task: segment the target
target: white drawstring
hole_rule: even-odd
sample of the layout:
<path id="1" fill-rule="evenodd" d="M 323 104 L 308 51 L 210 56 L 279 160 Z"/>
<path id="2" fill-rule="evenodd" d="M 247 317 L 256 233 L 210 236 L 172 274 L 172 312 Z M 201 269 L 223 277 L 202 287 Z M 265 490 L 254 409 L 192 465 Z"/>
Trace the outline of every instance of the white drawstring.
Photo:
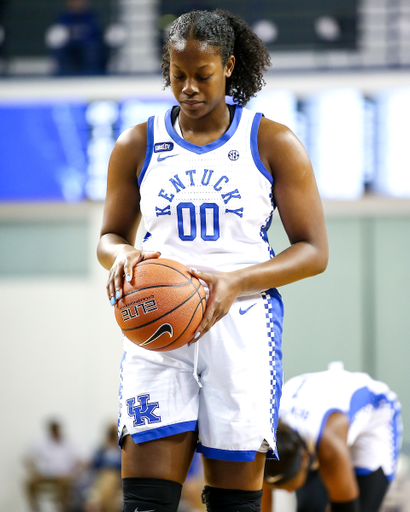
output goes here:
<path id="1" fill-rule="evenodd" d="M 199 339 L 195 344 L 194 364 L 194 370 L 193 375 L 200 389 L 201 388 L 203 387 L 199 379 L 198 372 L 198 367 L 199 347 Z"/>

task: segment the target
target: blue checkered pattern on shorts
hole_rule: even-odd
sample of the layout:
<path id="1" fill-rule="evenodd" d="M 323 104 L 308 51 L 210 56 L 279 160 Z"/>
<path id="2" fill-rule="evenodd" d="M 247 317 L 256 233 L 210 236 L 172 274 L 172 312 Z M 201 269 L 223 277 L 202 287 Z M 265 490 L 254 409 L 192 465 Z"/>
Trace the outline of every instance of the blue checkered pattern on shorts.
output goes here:
<path id="1" fill-rule="evenodd" d="M 263 292 L 262 295 L 264 302 L 266 322 L 268 342 L 269 346 L 270 381 L 271 388 L 270 407 L 270 421 L 273 432 L 275 428 L 275 411 L 276 379 L 275 356 L 275 338 L 274 329 L 273 308 L 270 292 Z"/>

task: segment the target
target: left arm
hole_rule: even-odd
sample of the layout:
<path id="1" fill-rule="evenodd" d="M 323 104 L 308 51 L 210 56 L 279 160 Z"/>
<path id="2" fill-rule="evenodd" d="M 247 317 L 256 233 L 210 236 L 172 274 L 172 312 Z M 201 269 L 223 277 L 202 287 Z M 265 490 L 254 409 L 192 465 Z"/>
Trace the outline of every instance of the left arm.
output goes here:
<path id="1" fill-rule="evenodd" d="M 347 445 L 347 437 L 349 424 L 349 420 L 344 414 L 336 412 L 330 415 L 325 426 L 323 435 L 318 448 L 319 472 L 323 482 L 328 492 L 330 501 L 333 502 L 349 502 L 357 499 L 359 495 L 359 491 L 357 482 L 351 462 L 350 457 L 349 449 Z"/>
<path id="2" fill-rule="evenodd" d="M 289 247 L 268 261 L 228 273 L 220 272 L 213 274 L 193 271 L 193 275 L 207 282 L 210 292 L 205 314 L 196 332 L 206 333 L 220 318 L 226 315 L 237 296 L 261 291 L 281 286 L 321 273 L 326 269 L 328 258 L 328 243 L 323 210 L 312 167 L 308 155 L 297 137 L 286 127 L 262 117 L 258 135 L 259 154 L 263 163 L 273 176 L 273 192 L 282 223 L 290 241 Z"/>

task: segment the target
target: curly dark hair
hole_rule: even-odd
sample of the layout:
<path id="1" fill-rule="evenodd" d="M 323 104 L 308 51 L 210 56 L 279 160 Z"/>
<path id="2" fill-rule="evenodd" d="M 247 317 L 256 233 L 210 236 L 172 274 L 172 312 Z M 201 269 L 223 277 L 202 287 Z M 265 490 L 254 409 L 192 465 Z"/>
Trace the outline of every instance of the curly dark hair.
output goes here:
<path id="1" fill-rule="evenodd" d="M 217 9 L 213 11 L 193 11 L 183 14 L 173 22 L 164 45 L 162 65 L 161 65 L 165 86 L 170 86 L 170 50 L 172 45 L 182 39 L 186 41 L 191 39 L 203 42 L 219 48 L 223 67 L 232 54 L 235 58 L 235 66 L 232 74 L 226 81 L 226 94 L 232 97 L 235 102 L 243 107 L 266 84 L 262 74 L 269 68 L 271 61 L 267 48 L 252 30 L 245 21 L 227 11 Z"/>

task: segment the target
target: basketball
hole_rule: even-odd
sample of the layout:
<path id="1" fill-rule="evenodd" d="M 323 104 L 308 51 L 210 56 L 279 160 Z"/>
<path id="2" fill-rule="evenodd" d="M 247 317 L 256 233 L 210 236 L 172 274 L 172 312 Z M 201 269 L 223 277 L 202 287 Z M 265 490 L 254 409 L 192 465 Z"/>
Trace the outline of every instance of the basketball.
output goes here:
<path id="1" fill-rule="evenodd" d="M 117 323 L 126 337 L 135 344 L 146 349 L 156 351 L 168 351 L 176 349 L 184 345 L 193 339 L 194 333 L 202 318 L 206 307 L 206 299 L 203 287 L 199 280 L 191 274 L 185 265 L 170 259 L 159 258 L 146 260 L 133 267 L 133 274 L 130 282 L 124 281 L 123 295 L 118 301 L 114 310 Z"/>

